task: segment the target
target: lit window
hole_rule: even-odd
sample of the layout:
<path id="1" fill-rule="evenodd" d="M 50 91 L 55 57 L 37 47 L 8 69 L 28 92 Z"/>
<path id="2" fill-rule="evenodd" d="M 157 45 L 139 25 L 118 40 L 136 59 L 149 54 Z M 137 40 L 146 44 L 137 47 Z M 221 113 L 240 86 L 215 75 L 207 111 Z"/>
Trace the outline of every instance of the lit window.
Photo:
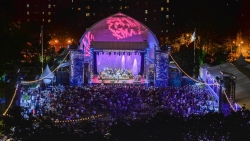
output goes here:
<path id="1" fill-rule="evenodd" d="M 44 12 L 41 13 L 44 14 Z"/>
<path id="2" fill-rule="evenodd" d="M 164 11 L 164 7 L 161 7 L 161 11 Z"/>
<path id="3" fill-rule="evenodd" d="M 156 12 L 156 10 L 153 11 Z"/>
<path id="4" fill-rule="evenodd" d="M 169 30 L 166 30 L 166 34 L 168 31 Z"/>
<path id="5" fill-rule="evenodd" d="M 48 23 L 52 22 L 51 21 L 51 19 L 48 19 Z"/>
<path id="6" fill-rule="evenodd" d="M 156 18 L 154 18 L 154 21 L 156 21 Z"/>
<path id="7" fill-rule="evenodd" d="M 167 20 L 169 17 L 169 15 L 166 15 Z"/>
<path id="8" fill-rule="evenodd" d="M 44 22 L 44 19 L 42 19 L 42 22 Z"/>
<path id="9" fill-rule="evenodd" d="M 145 14 L 148 14 L 148 10 L 145 10 Z"/>
<path id="10" fill-rule="evenodd" d="M 145 21 L 147 21 L 147 18 L 145 18 Z"/>
<path id="11" fill-rule="evenodd" d="M 34 15 L 38 15 L 40 13 L 38 12 L 34 12 Z"/>
<path id="12" fill-rule="evenodd" d="M 87 18 L 89 15 L 90 17 L 90 13 L 86 13 Z"/>
<path id="13" fill-rule="evenodd" d="M 174 15 L 173 16 L 174 18 Z"/>
<path id="14" fill-rule="evenodd" d="M 48 12 L 48 15 L 51 15 L 51 12 Z"/>
<path id="15" fill-rule="evenodd" d="M 169 11 L 169 8 L 167 6 L 166 11 Z"/>
<path id="16" fill-rule="evenodd" d="M 129 6 L 124 6 L 124 9 L 129 9 Z"/>
<path id="17" fill-rule="evenodd" d="M 48 4 L 48 8 L 51 8 L 51 4 Z"/>
<path id="18" fill-rule="evenodd" d="M 174 23 L 173 24 L 174 26 Z"/>
<path id="19" fill-rule="evenodd" d="M 168 22 L 165 23 L 168 25 Z"/>
<path id="20" fill-rule="evenodd" d="M 29 11 L 27 11 L 27 15 L 29 15 Z"/>
<path id="21" fill-rule="evenodd" d="M 166 0 L 166 3 L 169 3 L 169 0 Z"/>
<path id="22" fill-rule="evenodd" d="M 55 3 L 53 6 L 54 7 L 56 7 Z"/>
<path id="23" fill-rule="evenodd" d="M 73 0 L 72 0 L 72 4 L 73 2 Z"/>
<path id="24" fill-rule="evenodd" d="M 29 18 L 28 20 L 27 18 L 27 22 L 30 22 Z"/>
<path id="25" fill-rule="evenodd" d="M 121 5 L 119 9 L 122 10 L 122 6 Z"/>
<path id="26" fill-rule="evenodd" d="M 86 9 L 90 9 L 90 6 L 86 6 Z"/>
<path id="27" fill-rule="evenodd" d="M 80 9 L 82 8 L 78 8 L 78 11 L 82 10 Z"/>
<path id="28" fill-rule="evenodd" d="M 95 13 L 93 13 L 93 16 L 95 16 Z"/>
<path id="29" fill-rule="evenodd" d="M 163 30 L 160 31 L 163 32 Z"/>
<path id="30" fill-rule="evenodd" d="M 29 4 L 27 4 L 27 8 L 29 8 Z"/>

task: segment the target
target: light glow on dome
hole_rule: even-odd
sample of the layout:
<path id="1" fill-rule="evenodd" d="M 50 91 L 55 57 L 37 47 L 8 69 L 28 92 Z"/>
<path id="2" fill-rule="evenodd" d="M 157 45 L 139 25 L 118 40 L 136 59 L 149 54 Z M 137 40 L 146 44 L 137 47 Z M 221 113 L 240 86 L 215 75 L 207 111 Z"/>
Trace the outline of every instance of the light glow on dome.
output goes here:
<path id="1" fill-rule="evenodd" d="M 140 28 L 140 23 L 128 17 L 108 17 L 106 21 L 108 25 L 108 29 L 112 32 L 112 35 L 116 37 L 118 40 L 133 36 L 133 35 L 137 35 L 142 33 L 143 32 Z"/>

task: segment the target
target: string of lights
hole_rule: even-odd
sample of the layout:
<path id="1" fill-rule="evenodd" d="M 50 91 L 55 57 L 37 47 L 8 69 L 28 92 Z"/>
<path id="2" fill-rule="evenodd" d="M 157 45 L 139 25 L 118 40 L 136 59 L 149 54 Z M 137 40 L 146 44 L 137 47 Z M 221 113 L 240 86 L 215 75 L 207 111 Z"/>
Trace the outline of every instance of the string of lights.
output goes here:
<path id="1" fill-rule="evenodd" d="M 223 90 L 223 94 L 224 94 L 227 100 L 230 105 L 230 106 L 233 110 L 235 113 L 236 111 L 234 107 L 231 103 L 225 92 L 225 90 Z"/>
<path id="2" fill-rule="evenodd" d="M 208 85 L 219 85 L 216 83 L 210 84 L 199 81 L 193 78 L 184 71 L 178 64 L 169 52 L 169 55 L 179 69 L 189 78 L 198 83 Z"/>
<path id="3" fill-rule="evenodd" d="M 28 84 L 37 82 L 42 80 L 48 76 L 50 75 L 57 70 L 57 69 L 66 59 L 70 52 L 70 50 L 65 57 L 60 63 L 52 72 L 45 76 L 39 79 L 32 81 L 22 81 L 22 83 Z"/>
<path id="4" fill-rule="evenodd" d="M 10 103 L 7 108 L 3 114 L 5 116 L 13 102 L 15 97 L 17 93 L 17 90 L 19 86 L 17 83 L 15 91 Z"/>
<path id="5" fill-rule="evenodd" d="M 80 121 L 89 120 L 102 117 L 103 116 L 101 113 L 100 115 L 92 116 L 86 118 L 82 118 L 73 120 L 54 120 L 54 123 L 59 123 L 72 122 L 76 122 Z"/>

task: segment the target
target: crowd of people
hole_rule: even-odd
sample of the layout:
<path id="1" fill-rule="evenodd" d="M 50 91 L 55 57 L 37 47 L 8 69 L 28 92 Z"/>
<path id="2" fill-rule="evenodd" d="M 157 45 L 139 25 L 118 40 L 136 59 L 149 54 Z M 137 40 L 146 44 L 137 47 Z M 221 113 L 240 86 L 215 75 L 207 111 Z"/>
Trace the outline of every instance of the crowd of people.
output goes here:
<path id="1" fill-rule="evenodd" d="M 23 86 L 20 92 L 21 104 L 26 110 L 22 113 L 27 119 L 29 116 L 52 120 L 58 131 L 67 129 L 67 132 L 82 139 L 88 137 L 95 138 L 95 136 L 117 140 L 118 139 L 124 139 L 131 140 L 135 139 L 142 140 L 151 138 L 155 140 L 162 138 L 166 139 L 195 140 L 222 140 L 246 138 L 250 137 L 246 133 L 249 129 L 249 113 L 246 111 L 240 111 L 231 114 L 225 117 L 218 110 L 218 102 L 205 86 L 189 85 L 181 87 L 174 87 L 170 86 L 162 88 L 158 87 L 138 85 L 129 84 L 109 85 L 99 85 L 75 87 L 67 86 L 54 86 L 43 90 L 39 87 L 35 88 L 31 88 L 28 86 Z M 235 127 L 241 133 L 232 133 Z M 88 120 L 78 120 L 83 118 Z M 176 135 L 177 131 L 181 135 Z M 129 134 L 133 136 L 127 136 Z"/>
<path id="2" fill-rule="evenodd" d="M 55 120 L 71 120 L 89 117 L 99 115 L 106 115 L 111 119 L 124 118 L 135 119 L 146 118 L 153 115 L 160 110 L 167 110 L 171 113 L 187 117 L 192 114 L 204 115 L 209 112 L 218 110 L 218 104 L 211 93 L 204 87 L 192 85 L 188 85 L 183 87 L 164 87 L 166 88 L 149 87 L 137 85 L 98 85 L 77 87 L 63 86 L 54 86 L 49 90 L 42 90 L 38 87 L 32 89 L 27 86 L 23 86 L 20 91 L 21 97 L 21 106 L 25 107 L 26 110 L 23 115 L 27 118 L 30 113 L 34 116 L 48 116 Z"/>

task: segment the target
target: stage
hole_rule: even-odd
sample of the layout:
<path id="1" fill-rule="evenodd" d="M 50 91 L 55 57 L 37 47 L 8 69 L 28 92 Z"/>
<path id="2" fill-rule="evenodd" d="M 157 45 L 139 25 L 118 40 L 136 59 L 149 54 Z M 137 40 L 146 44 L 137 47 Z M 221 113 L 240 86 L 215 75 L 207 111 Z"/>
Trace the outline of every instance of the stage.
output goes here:
<path id="1" fill-rule="evenodd" d="M 105 84 L 144 84 L 142 85 L 149 83 L 145 80 L 147 79 L 141 78 L 141 80 L 139 81 L 135 81 L 135 80 L 134 78 L 123 80 L 119 80 L 121 79 L 117 80 L 107 79 L 100 80 L 98 76 L 99 75 L 94 75 L 92 78 L 92 84 L 101 84 L 103 82 Z"/>

